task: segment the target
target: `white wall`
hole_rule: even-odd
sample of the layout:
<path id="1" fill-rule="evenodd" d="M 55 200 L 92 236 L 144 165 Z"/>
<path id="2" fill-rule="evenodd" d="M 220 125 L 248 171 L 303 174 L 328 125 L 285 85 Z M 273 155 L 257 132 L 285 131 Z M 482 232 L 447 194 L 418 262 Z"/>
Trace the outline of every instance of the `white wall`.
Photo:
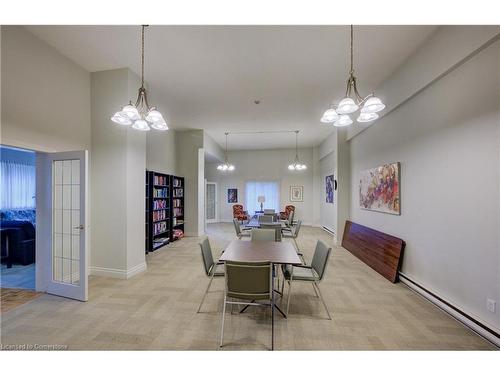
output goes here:
<path id="1" fill-rule="evenodd" d="M 500 332 L 500 240 L 500 150 L 500 41 L 497 41 L 448 74 L 438 80 L 369 128 L 352 139 L 350 143 L 351 169 L 351 216 L 353 221 L 402 238 L 407 242 L 402 271 L 409 277 L 482 322 Z M 363 210 L 358 207 L 358 178 L 361 170 L 394 161 L 401 161 L 401 217 Z M 487 312 L 486 298 L 497 300 L 497 313 Z M 422 62 L 422 70 L 427 70 L 427 64 L 433 64 L 437 56 Z M 443 51 L 453 46 L 442 40 Z"/>
<path id="2" fill-rule="evenodd" d="M 220 221 L 232 221 L 232 203 L 227 203 L 227 188 L 238 188 L 238 203 L 245 205 L 245 183 L 249 180 L 279 181 L 281 186 L 280 193 L 280 210 L 284 209 L 285 205 L 291 204 L 296 207 L 295 219 L 303 220 L 304 224 L 310 225 L 314 222 L 313 207 L 314 202 L 313 189 L 313 148 L 299 149 L 299 159 L 309 167 L 305 171 L 295 172 L 290 171 L 286 168 L 295 157 L 295 149 L 229 151 L 228 155 L 230 163 L 235 164 L 235 171 L 223 173 L 216 170 L 217 163 L 206 163 L 206 180 L 218 183 L 218 191 L 219 217 Z M 290 186 L 304 186 L 304 202 L 290 202 L 289 197 Z"/>
<path id="3" fill-rule="evenodd" d="M 1 26 L 1 99 L 2 103 L 1 118 L 1 143 L 41 151 L 64 151 L 90 149 L 90 74 L 21 26 Z"/>
<path id="4" fill-rule="evenodd" d="M 184 200 L 185 208 L 185 234 L 188 236 L 197 236 L 203 234 L 204 230 L 204 226 L 200 224 L 200 220 L 203 220 L 203 214 L 199 217 L 200 212 L 202 213 L 204 209 L 204 187 L 201 191 L 199 181 L 200 179 L 203 187 L 204 174 L 203 161 L 203 157 L 200 164 L 200 158 L 199 149 L 203 150 L 203 130 L 190 130 L 177 132 L 176 137 L 177 152 L 176 155 L 177 165 L 176 167 L 178 175 L 185 178 Z"/>
<path id="5" fill-rule="evenodd" d="M 136 89 L 140 84 L 139 79 L 126 68 L 108 71 L 92 73 L 92 137 L 91 180 L 91 270 L 93 274 L 113 277 L 128 278 L 145 268 L 145 227 L 144 223 L 145 201 L 146 135 L 129 127 L 120 126 L 110 121 L 110 115 L 136 95 Z"/>
<path id="6" fill-rule="evenodd" d="M 147 133 L 146 161 L 147 169 L 153 171 L 173 175 L 177 175 L 176 168 L 176 130 L 171 129 L 163 132 L 153 130 Z"/>

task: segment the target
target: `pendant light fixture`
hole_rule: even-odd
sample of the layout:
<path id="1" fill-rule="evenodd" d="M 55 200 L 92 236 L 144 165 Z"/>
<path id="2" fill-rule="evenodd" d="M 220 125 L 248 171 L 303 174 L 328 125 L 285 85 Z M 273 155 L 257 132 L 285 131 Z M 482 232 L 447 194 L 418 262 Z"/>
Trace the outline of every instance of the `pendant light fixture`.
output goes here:
<path id="1" fill-rule="evenodd" d="M 168 130 L 168 126 L 161 113 L 155 107 L 151 107 L 148 102 L 146 89 L 144 86 L 144 34 L 146 25 L 142 25 L 142 32 L 141 45 L 142 49 L 141 58 L 141 86 L 138 91 L 138 96 L 135 105 L 131 102 L 123 107 L 121 111 L 116 112 L 111 118 L 112 121 L 120 125 L 127 126 L 132 125 L 132 128 L 142 131 L 148 131 L 152 128 L 158 130 Z"/>
<path id="2" fill-rule="evenodd" d="M 334 126 L 341 127 L 352 125 L 353 121 L 349 115 L 355 113 L 361 107 L 360 113 L 356 121 L 361 123 L 375 121 L 379 116 L 377 113 L 385 108 L 385 106 L 379 98 L 374 96 L 374 92 L 363 98 L 359 93 L 357 87 L 357 81 L 354 75 L 353 58 L 353 24 L 350 27 L 350 69 L 347 84 L 345 97 L 341 100 L 336 108 L 333 106 L 326 110 L 321 119 L 321 122 L 326 123 L 333 123 Z"/>
<path id="3" fill-rule="evenodd" d="M 227 150 L 227 146 L 228 132 L 226 132 L 225 135 L 226 139 L 225 144 L 225 161 L 217 166 L 217 169 L 224 172 L 227 171 L 232 171 L 235 169 L 234 165 L 230 164 L 228 161 Z"/>
<path id="4" fill-rule="evenodd" d="M 304 164 L 300 163 L 298 155 L 298 136 L 299 130 L 295 130 L 296 140 L 296 148 L 295 146 L 296 151 L 295 158 L 293 162 L 288 166 L 288 169 L 292 171 L 297 171 L 307 169 L 307 166 Z"/>

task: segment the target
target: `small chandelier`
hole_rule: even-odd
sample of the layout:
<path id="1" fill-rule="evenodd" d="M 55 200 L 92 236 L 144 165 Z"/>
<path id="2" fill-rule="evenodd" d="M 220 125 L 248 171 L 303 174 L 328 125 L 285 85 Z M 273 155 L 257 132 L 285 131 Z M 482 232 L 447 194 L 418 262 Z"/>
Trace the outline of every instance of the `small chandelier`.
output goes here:
<path id="1" fill-rule="evenodd" d="M 296 148 L 296 153 L 294 161 L 288 167 L 289 170 L 297 170 L 295 171 L 307 169 L 307 166 L 304 164 L 300 163 L 298 155 L 298 136 L 299 130 L 295 130 L 296 138 L 296 145 L 295 150 Z"/>
<path id="2" fill-rule="evenodd" d="M 225 159 L 224 163 L 218 165 L 217 168 L 219 170 L 224 172 L 227 171 L 232 171 L 235 169 L 234 165 L 233 165 L 228 162 L 227 151 L 227 144 L 228 132 L 226 132 L 225 135 L 226 139 L 225 144 Z"/>
<path id="3" fill-rule="evenodd" d="M 336 108 L 332 105 L 329 109 L 325 111 L 321 119 L 321 122 L 326 123 L 333 123 L 334 126 L 341 127 L 352 125 L 353 121 L 349 115 L 356 112 L 362 106 L 360 113 L 357 119 L 359 123 L 371 122 L 379 118 L 378 112 L 384 109 L 385 107 L 381 100 L 372 93 L 364 98 L 358 93 L 356 77 L 354 76 L 353 59 L 353 25 L 350 26 L 350 70 L 347 82 L 346 95 L 340 102 Z"/>
<path id="4" fill-rule="evenodd" d="M 132 128 L 142 131 L 149 131 L 150 127 L 157 130 L 168 130 L 168 126 L 161 113 L 154 107 L 150 107 L 148 102 L 146 89 L 144 86 L 144 33 L 146 25 L 142 25 L 142 41 L 141 68 L 141 86 L 138 91 L 138 97 L 134 106 L 131 101 L 123 107 L 121 111 L 116 112 L 111 118 L 112 121 L 120 125 L 127 126 L 132 125 Z"/>

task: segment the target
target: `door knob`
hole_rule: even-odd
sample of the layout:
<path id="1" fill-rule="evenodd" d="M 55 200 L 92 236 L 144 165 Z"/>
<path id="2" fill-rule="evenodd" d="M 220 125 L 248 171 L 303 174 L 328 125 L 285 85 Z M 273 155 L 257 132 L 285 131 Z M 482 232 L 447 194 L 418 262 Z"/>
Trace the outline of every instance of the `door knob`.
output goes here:
<path id="1" fill-rule="evenodd" d="M 80 225 L 73 228 L 76 229 L 80 229 L 80 230 L 84 229 L 84 225 Z"/>

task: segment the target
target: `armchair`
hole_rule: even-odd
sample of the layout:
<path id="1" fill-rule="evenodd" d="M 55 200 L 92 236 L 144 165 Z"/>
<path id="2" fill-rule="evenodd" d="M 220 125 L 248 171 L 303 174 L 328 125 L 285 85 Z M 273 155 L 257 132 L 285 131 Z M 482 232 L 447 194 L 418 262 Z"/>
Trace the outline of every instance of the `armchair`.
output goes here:
<path id="1" fill-rule="evenodd" d="M 239 221 L 239 222 L 243 222 L 249 220 L 249 217 L 247 211 L 244 211 L 242 205 L 236 204 L 237 205 L 233 205 L 233 218 Z"/>
<path id="2" fill-rule="evenodd" d="M 295 206 L 293 205 L 289 205 L 285 206 L 285 211 L 281 212 L 280 213 L 280 220 L 288 220 L 289 218 L 290 212 L 295 211 Z"/>

